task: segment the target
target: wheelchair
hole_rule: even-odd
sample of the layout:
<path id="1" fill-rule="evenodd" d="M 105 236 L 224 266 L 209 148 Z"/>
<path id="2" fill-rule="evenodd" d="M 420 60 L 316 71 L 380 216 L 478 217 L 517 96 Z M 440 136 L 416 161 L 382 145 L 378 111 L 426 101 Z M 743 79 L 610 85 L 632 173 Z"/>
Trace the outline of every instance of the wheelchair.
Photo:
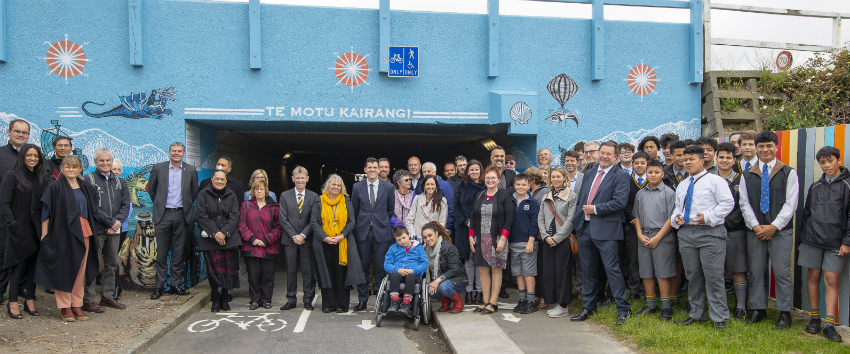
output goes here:
<path id="1" fill-rule="evenodd" d="M 414 323 L 414 330 L 418 331 L 421 319 L 427 326 L 431 320 L 432 310 L 427 291 L 427 284 L 430 284 L 430 271 L 426 271 L 425 277 L 417 282 L 413 291 L 412 307 Z M 377 293 L 375 307 L 375 321 L 377 327 L 381 327 L 382 319 L 387 317 L 387 309 L 389 305 L 389 274 L 382 281 Z M 400 283 L 400 295 L 407 293 L 404 283 Z M 404 316 L 397 313 L 395 317 Z"/>

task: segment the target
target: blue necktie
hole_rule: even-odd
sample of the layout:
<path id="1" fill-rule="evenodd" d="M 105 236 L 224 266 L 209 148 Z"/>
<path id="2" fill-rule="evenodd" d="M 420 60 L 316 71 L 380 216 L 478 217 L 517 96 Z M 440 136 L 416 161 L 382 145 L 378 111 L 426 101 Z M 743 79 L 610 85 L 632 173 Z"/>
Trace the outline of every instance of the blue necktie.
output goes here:
<path id="1" fill-rule="evenodd" d="M 638 179 L 638 184 L 642 186 L 643 184 L 643 179 L 644 178 L 640 177 Z"/>
<path id="2" fill-rule="evenodd" d="M 751 166 L 750 162 L 747 162 L 746 165 L 746 169 L 744 170 L 748 171 L 750 170 L 752 166 Z"/>
<path id="3" fill-rule="evenodd" d="M 760 211 L 763 213 L 767 213 L 769 210 L 770 195 L 769 194 L 770 191 L 769 186 L 769 173 L 768 166 L 764 163 L 763 167 L 761 179 L 761 192 Z"/>
<path id="4" fill-rule="evenodd" d="M 694 178 L 690 176 L 690 183 L 685 200 L 684 220 L 686 224 L 690 224 L 690 213 L 692 205 L 693 196 L 694 190 Z"/>

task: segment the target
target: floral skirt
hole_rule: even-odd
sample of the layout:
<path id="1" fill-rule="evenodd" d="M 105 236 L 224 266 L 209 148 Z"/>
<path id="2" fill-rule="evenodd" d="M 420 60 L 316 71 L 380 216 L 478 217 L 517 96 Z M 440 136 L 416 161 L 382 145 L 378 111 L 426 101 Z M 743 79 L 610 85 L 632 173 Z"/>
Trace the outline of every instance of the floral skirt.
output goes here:
<path id="1" fill-rule="evenodd" d="M 211 285 L 218 286 L 230 290 L 232 290 L 240 287 L 238 274 L 239 270 L 238 251 L 234 250 L 219 250 L 215 251 L 203 251 L 205 260 L 207 275 Z"/>
<path id="2" fill-rule="evenodd" d="M 502 252 L 496 252 L 496 248 L 497 244 L 494 239 L 489 233 L 485 233 L 478 238 L 475 245 L 474 264 L 476 266 L 506 269 L 509 250 L 509 246 L 507 241 Z"/>

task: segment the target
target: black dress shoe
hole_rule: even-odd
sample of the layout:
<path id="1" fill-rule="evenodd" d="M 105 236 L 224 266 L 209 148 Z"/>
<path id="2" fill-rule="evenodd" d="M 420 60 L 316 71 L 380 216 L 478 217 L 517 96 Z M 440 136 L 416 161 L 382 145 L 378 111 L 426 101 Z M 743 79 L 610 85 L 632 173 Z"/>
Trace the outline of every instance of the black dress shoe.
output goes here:
<path id="1" fill-rule="evenodd" d="M 837 332 L 834 327 L 835 326 L 825 326 L 823 330 L 823 336 L 826 338 L 835 342 L 842 342 L 842 338 Z"/>
<path id="2" fill-rule="evenodd" d="M 164 290 L 162 289 L 155 289 L 151 295 L 149 299 L 156 300 L 161 298 L 164 292 Z"/>
<path id="3" fill-rule="evenodd" d="M 636 315 L 643 316 L 641 315 L 653 314 L 657 313 L 661 310 L 657 307 L 653 308 L 651 308 L 648 306 L 647 306 L 643 308 L 643 309 L 636 313 Z"/>
<path id="4" fill-rule="evenodd" d="M 812 334 L 816 334 L 820 332 L 821 330 L 821 319 L 817 318 L 818 319 L 811 319 L 807 326 L 805 328 L 805 332 Z"/>
<path id="5" fill-rule="evenodd" d="M 776 324 L 775 327 L 778 330 L 780 330 L 788 328 L 792 326 L 792 321 L 791 317 L 790 312 L 782 311 L 784 312 L 780 312 L 780 314 Z"/>
<path id="6" fill-rule="evenodd" d="M 689 317 L 687 320 L 683 321 L 676 321 L 675 323 L 679 325 L 682 325 L 687 326 L 696 323 L 702 323 L 707 321 L 704 319 L 696 319 Z"/>
<path id="7" fill-rule="evenodd" d="M 631 311 L 630 310 L 625 313 L 619 314 L 616 323 L 617 326 L 624 324 L 629 316 L 631 315 Z"/>
<path id="8" fill-rule="evenodd" d="M 357 311 L 363 311 L 367 309 L 367 303 L 365 302 L 359 302 L 357 306 L 352 310 Z"/>
<path id="9" fill-rule="evenodd" d="M 582 309 L 582 311 L 577 316 L 571 317 L 570 321 L 577 322 L 581 322 L 585 321 L 591 317 L 594 313 L 589 311 L 586 309 Z"/>
<path id="10" fill-rule="evenodd" d="M 628 301 L 636 300 L 640 300 L 642 299 L 640 295 L 637 293 L 636 293 L 629 296 Z"/>
<path id="11" fill-rule="evenodd" d="M 474 300 L 474 304 L 484 304 L 483 293 L 481 292 L 476 292 L 475 295 Z"/>
<path id="12" fill-rule="evenodd" d="M 349 310 L 342 307 L 338 307 L 337 309 L 336 307 L 336 312 L 339 313 L 347 313 Z"/>
<path id="13" fill-rule="evenodd" d="M 756 323 L 760 322 L 766 318 L 766 310 L 762 309 L 760 310 L 751 310 L 751 311 L 750 315 L 746 318 L 746 322 L 749 323 Z"/>
<path id="14" fill-rule="evenodd" d="M 334 311 L 334 309 L 328 308 L 323 307 L 322 310 L 323 313 L 329 313 Z"/>
<path id="15" fill-rule="evenodd" d="M 47 288 L 45 288 L 45 293 L 52 294 L 54 294 L 55 293 L 53 289 Z"/>
<path id="16" fill-rule="evenodd" d="M 474 303 L 473 292 L 471 291 L 467 291 L 465 297 L 465 303 L 472 304 Z"/>
<path id="17" fill-rule="evenodd" d="M 304 305 L 305 310 L 310 310 L 310 311 L 314 310 L 314 306 L 312 304 L 312 300 L 308 302 L 303 303 L 305 304 Z"/>
<path id="18" fill-rule="evenodd" d="M 668 321 L 672 320 L 673 315 L 673 311 L 672 308 L 667 308 L 669 309 L 662 309 L 661 312 L 660 320 L 664 321 Z"/>
<path id="19" fill-rule="evenodd" d="M 296 307 L 296 303 L 294 302 L 288 302 L 279 309 L 281 310 L 288 310 L 292 309 Z"/>
<path id="20" fill-rule="evenodd" d="M 746 317 L 746 312 L 744 309 L 736 308 L 736 309 L 733 314 L 733 318 L 738 320 L 742 320 L 743 319 Z"/>
<path id="21" fill-rule="evenodd" d="M 718 330 L 725 330 L 725 322 L 721 321 L 722 322 L 714 322 L 715 325 Z"/>
<path id="22" fill-rule="evenodd" d="M 498 296 L 500 298 L 506 299 L 510 297 L 506 290 L 505 289 L 501 289 Z"/>

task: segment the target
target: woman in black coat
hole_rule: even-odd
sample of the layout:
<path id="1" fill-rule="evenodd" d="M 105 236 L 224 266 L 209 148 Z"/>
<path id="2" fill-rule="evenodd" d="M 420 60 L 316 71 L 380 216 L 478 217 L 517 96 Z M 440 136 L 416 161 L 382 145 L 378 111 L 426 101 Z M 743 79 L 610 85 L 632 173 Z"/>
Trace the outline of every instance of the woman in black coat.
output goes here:
<path id="1" fill-rule="evenodd" d="M 26 295 L 25 311 L 34 317 L 40 315 L 35 309 L 35 267 L 41 235 L 41 227 L 40 222 L 41 206 L 40 202 L 44 189 L 50 181 L 46 176 L 44 158 L 39 149 L 35 145 L 25 144 L 21 149 L 15 164 L 5 177 L 0 187 L 0 242 L 5 243 L 5 256 L 0 262 L 0 269 L 9 269 L 11 273 L 9 281 L 9 290 L 10 298 L 7 304 L 7 311 L 13 319 L 23 319 L 17 300 L 19 285 L 23 282 Z"/>
<path id="2" fill-rule="evenodd" d="M 55 296 L 61 318 L 67 322 L 89 320 L 81 309 L 83 301 L 84 287 L 94 281 L 99 271 L 99 260 L 97 252 L 100 248 L 98 238 L 90 236 L 99 234 L 98 223 L 90 223 L 89 219 L 95 216 L 98 206 L 98 195 L 96 189 L 81 178 L 82 160 L 74 154 L 65 158 L 61 166 L 62 176 L 47 186 L 41 199 L 41 219 L 42 237 L 35 270 L 35 282 L 55 291 Z"/>
<path id="3" fill-rule="evenodd" d="M 213 174 L 210 185 L 199 193 L 196 204 L 197 222 L 201 230 L 198 249 L 203 252 L 208 278 L 211 288 L 211 312 L 230 311 L 229 300 L 231 299 L 228 295 L 229 291 L 240 287 L 238 273 L 239 269 L 238 252 L 242 244 L 242 240 L 237 230 L 239 217 L 239 204 L 236 194 L 226 187 L 227 181 L 227 173 L 222 170 L 216 170 Z"/>
<path id="4" fill-rule="evenodd" d="M 474 159 L 469 161 L 467 172 L 459 182 L 457 183 L 453 197 L 453 208 L 455 224 L 454 240 L 454 244 L 464 265 L 468 281 L 466 288 L 465 302 L 475 304 L 479 304 L 483 303 L 483 296 L 481 289 L 480 277 L 477 269 L 473 265 L 469 241 L 466 235 L 468 235 L 472 212 L 476 196 L 486 189 L 482 178 L 482 174 L 484 170 L 483 165 L 478 161 Z"/>
<path id="5" fill-rule="evenodd" d="M 466 274 L 456 248 L 451 242 L 451 238 L 439 222 L 433 221 L 428 223 L 422 228 L 421 232 L 425 246 L 425 250 L 429 261 L 428 270 L 433 281 L 428 286 L 428 294 L 439 299 L 443 305 L 437 311 L 442 312 L 448 311 L 451 307 L 451 313 L 459 313 L 463 311 L 464 301 L 459 292 L 466 286 L 467 280 Z"/>
<path id="6" fill-rule="evenodd" d="M 509 249 L 507 245 L 507 240 L 512 226 L 514 210 L 512 199 L 508 191 L 497 187 L 501 173 L 496 166 L 490 166 L 484 172 L 484 182 L 487 189 L 476 197 L 472 212 L 472 216 L 468 235 L 474 252 L 473 263 L 478 269 L 482 284 L 483 296 L 485 304 L 473 311 L 488 314 L 498 311 L 497 302 L 502 280 L 502 271 L 506 268 Z"/>

